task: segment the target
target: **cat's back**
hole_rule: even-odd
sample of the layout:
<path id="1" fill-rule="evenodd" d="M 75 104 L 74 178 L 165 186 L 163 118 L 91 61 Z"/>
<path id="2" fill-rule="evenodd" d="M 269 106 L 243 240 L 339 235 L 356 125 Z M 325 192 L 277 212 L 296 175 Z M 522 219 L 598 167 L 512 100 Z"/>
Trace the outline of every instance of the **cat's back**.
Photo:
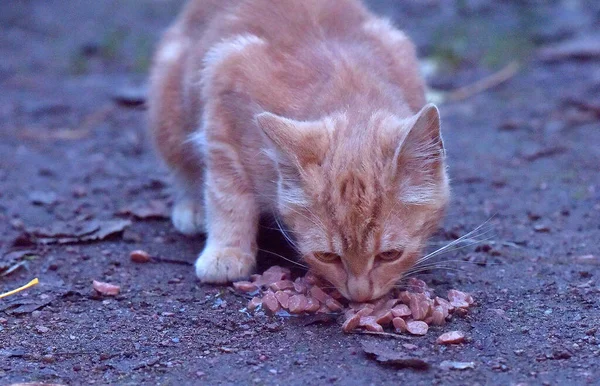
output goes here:
<path id="1" fill-rule="evenodd" d="M 285 44 L 296 42 L 304 37 L 312 37 L 316 35 L 331 36 L 338 36 L 351 35 L 355 29 L 368 18 L 368 12 L 359 0 L 199 0 L 192 0 L 186 6 L 176 24 L 189 38 L 200 40 L 219 40 L 231 35 L 246 33 L 255 35 L 265 39 L 274 44 L 280 43 Z"/>

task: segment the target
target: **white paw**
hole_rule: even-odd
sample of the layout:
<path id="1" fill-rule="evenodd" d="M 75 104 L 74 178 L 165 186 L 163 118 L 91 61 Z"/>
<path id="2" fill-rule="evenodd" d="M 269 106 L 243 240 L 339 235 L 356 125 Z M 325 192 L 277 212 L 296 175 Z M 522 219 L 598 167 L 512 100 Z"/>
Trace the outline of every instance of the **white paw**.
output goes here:
<path id="1" fill-rule="evenodd" d="M 178 231 L 186 235 L 193 235 L 203 233 L 205 233 L 205 216 L 203 204 L 201 201 L 197 201 L 185 198 L 183 199 L 177 200 L 172 210 L 171 219 L 174 226 Z"/>
<path id="2" fill-rule="evenodd" d="M 255 255 L 238 248 L 220 248 L 207 245 L 195 263 L 196 274 L 201 281 L 207 283 L 225 283 L 241 279 L 246 278 L 253 272 L 255 265 L 256 259 Z"/>

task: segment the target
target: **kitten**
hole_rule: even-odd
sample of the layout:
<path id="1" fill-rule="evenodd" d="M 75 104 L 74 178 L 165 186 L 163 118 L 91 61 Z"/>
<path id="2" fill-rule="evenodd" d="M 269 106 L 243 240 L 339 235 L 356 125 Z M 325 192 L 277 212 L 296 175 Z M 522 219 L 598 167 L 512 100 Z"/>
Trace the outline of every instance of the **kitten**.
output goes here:
<path id="1" fill-rule="evenodd" d="M 438 109 L 426 103 L 414 47 L 408 38 L 387 21 L 374 16 L 357 0 L 192 0 L 164 36 L 153 61 L 149 107 L 151 130 L 158 150 L 176 177 L 179 193 L 172 214 L 173 225 L 184 234 L 207 233 L 207 242 L 194 267 L 202 282 L 221 283 L 249 276 L 255 266 L 257 249 L 256 238 L 260 213 L 271 213 L 284 221 L 303 260 L 318 274 L 331 282 L 349 300 L 364 301 L 382 296 L 414 265 L 428 237 L 438 225 L 448 201 L 449 193 Z"/>

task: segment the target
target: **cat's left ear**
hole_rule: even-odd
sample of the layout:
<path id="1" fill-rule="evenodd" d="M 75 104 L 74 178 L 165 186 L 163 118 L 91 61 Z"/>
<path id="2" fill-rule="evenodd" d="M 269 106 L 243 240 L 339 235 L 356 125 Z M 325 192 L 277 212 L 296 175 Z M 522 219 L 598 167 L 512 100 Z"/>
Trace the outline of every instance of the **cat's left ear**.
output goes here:
<path id="1" fill-rule="evenodd" d="M 443 166 L 445 155 L 445 151 L 440 129 L 440 116 L 438 108 L 433 104 L 427 104 L 417 114 L 403 122 L 407 130 L 404 130 L 396 145 L 396 150 L 394 156 L 394 165 L 401 167 L 401 162 L 417 162 L 421 163 L 420 168 L 438 169 Z"/>
<path id="2" fill-rule="evenodd" d="M 256 115 L 256 121 L 258 125 L 264 133 L 288 159 L 302 169 L 310 165 L 319 165 L 323 160 L 329 145 L 329 132 L 327 122 L 321 121 L 296 121 L 267 112 Z"/>

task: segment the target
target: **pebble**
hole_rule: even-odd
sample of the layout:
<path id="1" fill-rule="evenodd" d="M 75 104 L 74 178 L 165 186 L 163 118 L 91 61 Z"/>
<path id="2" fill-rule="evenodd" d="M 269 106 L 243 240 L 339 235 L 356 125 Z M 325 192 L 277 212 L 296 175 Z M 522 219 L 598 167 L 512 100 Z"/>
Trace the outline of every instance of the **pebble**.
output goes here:
<path id="1" fill-rule="evenodd" d="M 140 250 L 135 250 L 130 253 L 130 257 L 133 262 L 140 263 L 146 263 L 150 261 L 151 261 L 150 255 L 146 251 Z"/>
<path id="2" fill-rule="evenodd" d="M 51 330 L 47 327 L 42 325 L 38 325 L 37 327 L 36 325 L 36 330 L 41 333 L 45 333 Z"/>

